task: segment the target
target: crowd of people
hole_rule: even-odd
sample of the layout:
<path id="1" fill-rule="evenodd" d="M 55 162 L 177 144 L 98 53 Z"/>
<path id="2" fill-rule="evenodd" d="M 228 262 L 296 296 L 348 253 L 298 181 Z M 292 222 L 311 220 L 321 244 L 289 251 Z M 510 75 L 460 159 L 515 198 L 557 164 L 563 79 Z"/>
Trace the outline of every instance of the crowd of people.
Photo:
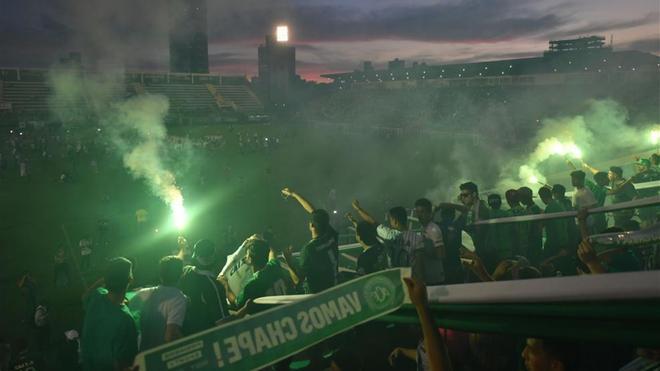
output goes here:
<path id="1" fill-rule="evenodd" d="M 417 347 L 395 346 L 386 355 L 374 350 L 357 355 L 341 344 L 323 343 L 304 352 L 310 362 L 309 369 L 380 369 L 385 362 L 396 368 L 414 367 L 432 370 L 506 370 L 518 364 L 514 353 L 485 357 L 487 342 L 481 339 L 474 359 L 454 356 L 449 343 L 434 327 L 424 286 L 471 282 L 528 279 L 561 275 L 594 274 L 640 270 L 644 268 L 642 251 L 625 247 L 601 257 L 589 236 L 597 233 L 631 231 L 655 224 L 655 212 L 622 210 L 613 213 L 613 224 L 601 213 L 589 213 L 589 209 L 603 206 L 606 197 L 612 197 L 615 203 L 628 201 L 640 196 L 618 166 L 605 173 L 584 165 L 594 173 L 592 182 L 582 170 L 571 171 L 570 178 L 574 189 L 572 201 L 565 196 L 566 190 L 562 185 L 542 186 L 537 192 L 546 209 L 536 204 L 533 190 L 527 187 L 507 190 L 504 197 L 509 208 L 502 209 L 502 196 L 490 193 L 485 201 L 481 199 L 477 184 L 470 182 L 460 184 L 458 202 L 433 205 L 428 199 L 420 198 L 413 204 L 414 218 L 409 217 L 406 206 L 391 206 L 384 221 L 379 221 L 356 199 L 352 204 L 355 213 L 345 214 L 355 229 L 355 239 L 363 247 L 354 273 L 339 272 L 339 238 L 327 211 L 316 207 L 298 192 L 285 187 L 281 192 L 286 199 L 294 199 L 309 215 L 308 227 L 310 240 L 300 251 L 300 258 L 295 258 L 293 249 L 274 242 L 272 232 L 255 234 L 246 239 L 235 254 L 223 258 L 225 269 L 219 264 L 218 250 L 212 241 L 203 238 L 190 247 L 184 237 L 178 239 L 178 254 L 163 257 L 159 263 L 159 283 L 130 291 L 134 263 L 123 257 L 108 259 L 103 275 L 83 293 L 84 318 L 80 333 L 67 333 L 59 362 L 67 362 L 52 369 L 130 370 L 138 352 L 256 313 L 263 309 L 252 302 L 258 297 L 301 293 L 316 294 L 345 281 L 392 267 L 411 267 L 412 277 L 405 280 L 411 300 L 417 309 L 421 325 Z M 528 338 L 520 356 L 527 370 L 579 370 L 578 352 L 574 344 L 551 339 Z M 49 338 L 47 305 L 37 302 L 32 278 L 26 273 L 19 282 L 33 310 L 30 315 L 40 339 Z M 49 368 L 38 362 L 38 354 L 28 352 L 24 341 L 14 344 L 13 358 L 6 358 L 0 369 L 23 370 Z M 252 276 L 238 293 L 227 281 L 227 267 L 238 258 L 252 268 Z M 499 224 L 479 223 L 487 220 L 515 216 L 548 214 L 570 210 L 578 211 L 577 217 Z M 640 160 L 638 177 L 655 180 L 657 158 Z M 70 279 L 63 253 L 57 252 L 55 269 L 56 283 Z M 657 353 L 648 353 L 633 362 L 659 367 Z M 362 339 L 372 336 L 373 327 L 361 326 L 349 335 Z M 89 250 L 90 241 L 84 237 L 80 244 L 81 252 Z M 89 269 L 86 254 L 81 253 L 80 268 Z M 336 347 L 334 357 L 326 358 L 322 354 L 332 346 Z M 503 335 L 490 335 L 507 344 L 511 339 Z M 287 370 L 289 359 L 272 367 Z M 464 234 L 470 237 L 473 248 L 467 248 Z M 404 342 L 406 329 L 394 340 Z M 42 341 L 40 351 L 50 343 Z"/>
<path id="2" fill-rule="evenodd" d="M 107 159 L 115 151 L 112 141 L 112 136 L 106 134 L 102 128 L 98 128 L 92 132 L 77 133 L 75 129 L 54 128 L 49 126 L 37 127 L 27 125 L 22 128 L 12 129 L 0 136 L 0 178 L 13 177 L 28 178 L 42 171 L 55 161 L 63 159 L 66 164 L 57 176 L 60 182 L 69 182 L 82 175 L 86 175 L 88 169 L 93 173 L 97 174 L 101 171 L 100 167 L 109 165 Z M 277 133 L 281 135 L 267 136 L 260 133 L 235 130 L 231 126 L 224 134 L 204 135 L 199 137 L 181 136 L 167 136 L 167 145 L 176 154 L 182 153 L 193 146 L 199 153 L 215 153 L 223 151 L 229 146 L 238 148 L 239 154 L 268 153 L 280 147 L 283 140 L 282 135 L 288 135 L 283 130 Z M 41 178 L 40 173 L 35 176 Z"/>
<path id="3" fill-rule="evenodd" d="M 592 369 L 579 362 L 575 344 L 554 339 L 529 338 L 522 348 L 510 337 L 491 334 L 468 334 L 469 341 L 478 344 L 468 354 L 456 355 L 456 345 L 435 330 L 425 294 L 425 286 L 657 269 L 657 250 L 623 247 L 601 255 L 601 248 L 589 237 L 595 234 L 637 230 L 656 224 L 656 207 L 620 210 L 612 213 L 592 213 L 588 210 L 605 205 L 608 196 L 614 204 L 657 195 L 657 188 L 635 188 L 635 184 L 660 180 L 659 155 L 637 160 L 635 175 L 626 178 L 621 167 L 613 166 L 606 172 L 583 163 L 566 174 L 574 189 L 570 199 L 563 184 L 545 185 L 535 190 L 526 186 L 481 196 L 478 185 L 470 181 L 459 185 L 457 201 L 435 204 L 421 197 L 411 205 L 388 205 L 385 220 L 379 220 L 364 201 L 354 200 L 346 216 L 361 247 L 354 272 L 340 270 L 339 228 L 333 225 L 336 204 L 327 210 L 317 207 L 295 190 L 285 188 L 281 192 L 285 198 L 295 200 L 308 214 L 309 243 L 300 249 L 290 248 L 273 238 L 273 231 L 259 231 L 245 240 L 238 250 L 245 253 L 229 255 L 207 238 L 190 245 L 184 237 L 177 240 L 177 248 L 159 261 L 159 281 L 142 288 L 131 287 L 134 263 L 127 258 L 93 259 L 97 246 L 88 235 L 81 238 L 74 265 L 63 246 L 58 246 L 54 259 L 54 286 L 67 287 L 74 278 L 75 269 L 99 279 L 85 291 L 81 305 L 85 313 L 81 326 L 62 337 L 51 333 L 47 302 L 41 300 L 35 279 L 26 271 L 17 282 L 29 308 L 26 317 L 36 341 L 2 341 L 0 370 L 54 369 L 115 370 L 131 369 L 136 353 L 256 313 L 264 309 L 253 302 L 258 297 L 304 293 L 315 294 L 356 277 L 395 267 L 411 268 L 412 278 L 406 281 L 410 298 L 418 311 L 421 327 L 387 330 L 375 325 L 360 326 L 337 342 L 326 342 L 305 351 L 302 357 L 310 361 L 309 369 L 405 369 L 512 370 L 523 364 L 529 370 Z M 61 182 L 74 180 L 78 164 L 86 162 L 97 171 L 101 159 L 110 151 L 108 143 L 80 141 L 55 135 L 41 139 L 16 132 L 5 141 L 0 162 L 0 177 L 10 171 L 26 177 L 39 156 L 47 163 L 54 156 L 64 156 L 72 167 L 62 172 Z M 236 133 L 240 153 L 265 152 L 278 145 L 278 139 Z M 251 278 L 239 290 L 229 284 L 225 267 L 238 258 L 251 267 Z M 577 217 L 495 224 L 485 223 L 490 219 L 555 213 L 578 210 Z M 371 343 L 375 334 L 384 334 L 382 344 L 357 354 L 343 345 L 356 338 L 361 343 Z M 58 337 L 56 365 L 39 363 Z M 658 362 L 657 352 L 647 352 L 634 362 L 652 365 Z M 211 138 L 202 148 L 223 149 L 226 138 Z M 289 359 L 272 367 L 287 370 Z M 486 350 L 496 342 L 499 353 Z M 330 359 L 323 354 L 332 349 Z"/>

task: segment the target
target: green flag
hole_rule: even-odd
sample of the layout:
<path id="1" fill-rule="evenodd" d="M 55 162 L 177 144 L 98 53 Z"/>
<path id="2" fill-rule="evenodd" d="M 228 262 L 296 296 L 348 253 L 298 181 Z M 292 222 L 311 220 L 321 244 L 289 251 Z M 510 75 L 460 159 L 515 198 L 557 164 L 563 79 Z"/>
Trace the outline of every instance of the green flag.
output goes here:
<path id="1" fill-rule="evenodd" d="M 244 370 L 258 369 L 274 363 L 355 326 L 396 310 L 403 304 L 406 297 L 405 286 L 400 278 L 410 275 L 408 269 L 390 269 L 365 276 L 334 287 L 295 303 L 270 309 L 259 314 L 204 331 L 141 353 L 136 358 L 136 364 L 140 365 L 140 370 L 197 370 L 201 369 Z"/>

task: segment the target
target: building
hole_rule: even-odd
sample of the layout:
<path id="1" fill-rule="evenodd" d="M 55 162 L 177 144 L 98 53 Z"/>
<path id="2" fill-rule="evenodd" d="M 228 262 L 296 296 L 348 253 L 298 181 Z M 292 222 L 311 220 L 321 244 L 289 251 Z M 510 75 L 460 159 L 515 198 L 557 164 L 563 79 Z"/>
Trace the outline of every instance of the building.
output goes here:
<path id="1" fill-rule="evenodd" d="M 388 70 L 400 70 L 405 68 L 405 61 L 397 58 L 396 58 L 393 60 L 388 62 Z"/>
<path id="2" fill-rule="evenodd" d="M 544 53 L 545 56 L 557 53 L 576 52 L 583 52 L 591 50 L 605 52 L 612 51 L 611 47 L 605 46 L 605 38 L 601 36 L 592 36 L 588 37 L 584 37 L 575 39 L 559 40 L 551 40 L 549 43 L 549 50 Z"/>
<path id="3" fill-rule="evenodd" d="M 209 73 L 208 50 L 207 19 L 207 13 L 206 0 L 169 0 L 169 18 L 170 23 L 169 40 L 170 64 L 170 72 L 181 73 Z"/>
<path id="4" fill-rule="evenodd" d="M 265 44 L 260 45 L 258 49 L 258 77 L 257 82 L 260 90 L 264 98 L 273 107 L 285 108 L 291 97 L 291 90 L 297 78 L 296 73 L 296 62 L 295 47 L 289 45 L 288 28 L 285 26 L 278 26 L 276 37 L 274 41 L 272 36 L 265 36 Z"/>

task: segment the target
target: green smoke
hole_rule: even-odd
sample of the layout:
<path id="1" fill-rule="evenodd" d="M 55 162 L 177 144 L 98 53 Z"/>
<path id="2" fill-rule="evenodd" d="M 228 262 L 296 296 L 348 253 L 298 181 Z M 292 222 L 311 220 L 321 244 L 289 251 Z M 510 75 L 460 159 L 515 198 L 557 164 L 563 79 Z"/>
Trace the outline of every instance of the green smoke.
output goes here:
<path id="1" fill-rule="evenodd" d="M 135 178 L 142 179 L 147 183 L 154 195 L 160 198 L 172 209 L 175 227 L 184 228 L 186 221 L 186 213 L 183 204 L 183 196 L 173 173 L 164 163 L 168 149 L 166 145 L 167 135 L 164 119 L 169 109 L 169 100 L 164 96 L 147 94 L 134 96 L 127 99 L 123 97 L 125 89 L 122 73 L 110 73 L 82 78 L 80 73 L 70 69 L 52 69 L 50 75 L 50 82 L 54 93 L 50 103 L 52 113 L 65 124 L 79 121 L 85 118 L 95 118 L 122 159 L 124 165 Z"/>
<path id="2" fill-rule="evenodd" d="M 502 175 L 498 188 L 503 189 L 515 187 L 523 184 L 537 186 L 534 181 L 546 183 L 548 174 L 567 173 L 568 168 L 563 164 L 563 160 L 573 160 L 579 165 L 583 160 L 588 163 L 594 163 L 620 158 L 625 154 L 644 151 L 648 145 L 642 138 L 648 137 L 651 128 L 654 127 L 654 123 L 631 123 L 627 111 L 621 104 L 611 100 L 591 100 L 583 114 L 572 116 L 562 116 L 542 120 L 542 126 L 533 140 L 534 148 L 528 155 L 519 157 L 503 168 Z M 511 174 L 516 174 L 518 178 L 512 178 Z M 554 158 L 562 161 L 549 161 Z"/>

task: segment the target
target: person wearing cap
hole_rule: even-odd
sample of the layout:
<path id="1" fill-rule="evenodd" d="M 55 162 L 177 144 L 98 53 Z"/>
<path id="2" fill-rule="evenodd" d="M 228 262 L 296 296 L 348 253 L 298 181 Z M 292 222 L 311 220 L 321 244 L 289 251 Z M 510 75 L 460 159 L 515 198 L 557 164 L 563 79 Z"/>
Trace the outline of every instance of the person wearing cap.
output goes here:
<path id="1" fill-rule="evenodd" d="M 329 223 L 329 215 L 326 210 L 315 208 L 308 200 L 289 188 L 284 188 L 281 192 L 286 197 L 293 197 L 310 215 L 308 226 L 312 238 L 305 246 L 302 251 L 301 264 L 297 264 L 292 255 L 291 249 L 285 249 L 284 256 L 287 263 L 293 271 L 299 282 L 303 282 L 306 293 L 318 293 L 333 286 L 337 283 L 339 254 L 338 249 L 338 234 Z"/>
<path id="2" fill-rule="evenodd" d="M 189 299 L 183 326 L 183 331 L 185 335 L 191 334 L 213 327 L 216 323 L 229 315 L 224 287 L 216 280 L 215 265 L 215 246 L 210 240 L 202 239 L 193 246 L 193 265 L 185 266 L 179 284 L 179 288 Z"/>

